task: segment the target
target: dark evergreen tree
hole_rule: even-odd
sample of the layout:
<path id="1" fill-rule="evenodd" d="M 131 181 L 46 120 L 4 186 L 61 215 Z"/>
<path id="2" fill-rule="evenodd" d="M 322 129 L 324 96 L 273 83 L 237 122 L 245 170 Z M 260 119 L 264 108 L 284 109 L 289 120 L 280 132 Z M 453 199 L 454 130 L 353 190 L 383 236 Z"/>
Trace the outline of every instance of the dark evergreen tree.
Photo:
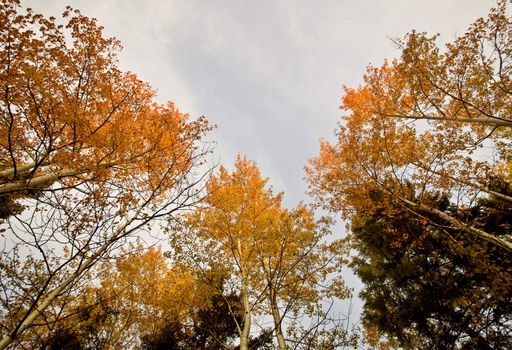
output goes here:
<path id="1" fill-rule="evenodd" d="M 414 213 L 397 207 L 395 211 L 384 208 L 371 216 L 359 215 L 353 219 L 353 247 L 360 253 L 352 258 L 351 265 L 366 286 L 360 294 L 365 303 L 363 319 L 367 325 L 376 326 L 382 333 L 399 341 L 404 348 L 453 349 L 512 349 L 512 257 L 508 252 L 452 227 L 438 218 L 425 213 Z M 450 204 L 447 196 L 432 195 L 428 204 L 453 216 L 466 223 L 483 229 L 505 239 L 512 238 L 512 203 L 491 198 L 481 199 L 476 206 L 458 207 Z M 374 194 L 371 199 L 378 201 L 382 194 Z M 497 180 L 494 186 L 505 186 L 509 186 Z"/>
<path id="2" fill-rule="evenodd" d="M 155 336 L 151 337 L 146 336 L 142 338 L 144 350 L 179 350 L 198 349 L 213 350 L 217 349 L 228 348 L 229 343 L 238 336 L 237 328 L 231 313 L 234 312 L 237 320 L 240 324 L 243 324 L 243 312 L 242 308 L 237 306 L 241 303 L 239 296 L 233 294 L 228 296 L 217 294 L 212 296 L 210 306 L 196 310 L 191 316 L 191 324 L 186 324 L 175 322 L 171 322 Z M 259 336 L 250 340 L 250 349 L 266 349 L 266 346 L 272 343 L 272 330 L 265 331 Z"/>
<path id="3" fill-rule="evenodd" d="M 172 322 L 168 324 L 157 334 L 142 337 L 143 347 L 146 350 L 174 350 L 197 349 L 216 349 L 223 348 L 229 341 L 234 339 L 238 335 L 236 325 L 230 313 L 235 311 L 235 316 L 241 323 L 242 317 L 242 312 L 240 308 L 236 307 L 240 302 L 238 296 L 234 295 L 225 296 L 218 294 L 211 296 L 211 305 L 194 311 L 189 324 L 177 322 Z"/>

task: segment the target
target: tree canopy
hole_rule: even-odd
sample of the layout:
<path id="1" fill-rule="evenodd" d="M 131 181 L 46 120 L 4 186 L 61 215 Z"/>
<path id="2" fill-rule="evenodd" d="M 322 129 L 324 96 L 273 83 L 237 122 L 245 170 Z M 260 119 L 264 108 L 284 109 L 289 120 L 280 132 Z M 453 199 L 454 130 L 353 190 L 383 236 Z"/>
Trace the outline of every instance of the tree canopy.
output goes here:
<path id="1" fill-rule="evenodd" d="M 451 225 L 511 252 L 512 243 L 437 210 L 429 203 L 429 193 L 440 190 L 462 206 L 469 206 L 484 193 L 510 201 L 510 196 L 489 188 L 489 181 L 494 175 L 508 178 L 510 126 L 506 123 L 512 109 L 510 73 L 512 69 L 510 49 L 512 33 L 510 17 L 506 15 L 506 1 L 502 1 L 496 9 L 492 9 L 488 18 L 477 20 L 465 34 L 442 50 L 436 44 L 435 37 L 413 31 L 397 42 L 402 53 L 401 57 L 378 68 L 370 66 L 364 78 L 366 84 L 356 89 L 346 87 L 341 108 L 349 112 L 337 131 L 337 141 L 334 145 L 323 140 L 319 156 L 312 160 L 308 169 L 311 192 L 330 210 L 340 210 L 348 219 L 355 209 L 371 212 L 376 209 L 368 194 L 384 189 L 383 200 L 395 201 L 410 210 L 420 212 L 430 211 Z"/>
<path id="2" fill-rule="evenodd" d="M 342 255 L 345 248 L 344 242 L 336 240 L 330 243 L 325 243 L 325 237 L 330 233 L 328 225 L 315 219 L 312 211 L 300 204 L 294 211 L 283 208 L 281 204 L 282 194 L 274 195 L 271 188 L 267 187 L 267 179 L 263 179 L 255 163 L 239 156 L 231 173 L 223 166 L 213 175 L 207 187 L 208 194 L 204 202 L 185 218 L 181 234 L 175 234 L 172 239 L 175 257 L 178 263 L 193 271 L 218 271 L 227 277 L 226 282 L 240 297 L 242 303 L 239 307 L 244 311 L 243 323 L 236 321 L 241 341 L 240 349 L 247 349 L 252 320 L 255 314 L 270 314 L 274 322 L 273 328 L 280 350 L 289 348 L 283 327 L 284 317 L 306 313 L 311 316 L 323 313 L 322 302 L 331 298 L 346 298 L 351 294 L 339 275 L 334 278 L 329 274 L 340 274 Z M 215 282 L 205 278 L 205 284 Z"/>
<path id="3" fill-rule="evenodd" d="M 418 221 L 414 214 L 402 209 L 392 216 L 383 209 L 371 215 L 358 215 L 353 220 L 353 246 L 359 253 L 352 258 L 351 265 L 366 286 L 360 294 L 365 304 L 363 320 L 367 325 L 375 326 L 400 342 L 405 349 L 454 349 L 458 348 L 503 349 L 511 347 L 510 339 L 512 311 L 510 305 L 512 298 L 510 286 L 512 279 L 510 254 L 475 238 L 466 236 L 461 230 L 447 227 L 435 217 L 426 222 Z M 432 198 L 437 209 L 449 213 L 461 220 L 484 228 L 498 236 L 510 235 L 512 212 L 510 203 L 493 199 L 481 200 L 478 205 L 466 211 L 450 204 L 445 197 Z"/>
<path id="4" fill-rule="evenodd" d="M 401 52 L 401 56 L 378 67 L 369 66 L 362 86 L 355 88 L 345 87 L 341 108 L 347 112 L 337 130 L 335 144 L 322 140 L 319 154 L 307 169 L 311 192 L 325 209 L 340 213 L 348 221 L 356 254 L 352 260 L 352 266 L 365 284 L 361 296 L 365 302 L 363 320 L 368 329 L 375 329 L 405 348 L 480 348 L 508 348 L 510 333 L 510 256 L 512 252 L 510 172 L 510 135 L 512 103 L 512 24 L 507 1 L 499 1 L 486 18 L 477 19 L 465 33 L 444 47 L 437 45 L 437 37 L 413 31 L 395 43 Z"/>
<path id="5" fill-rule="evenodd" d="M 117 39 L 104 37 L 100 26 L 95 21 L 70 8 L 64 12 L 62 22 L 23 9 L 18 0 L 8 0 L 0 3 L 0 75 L 2 95 L 0 99 L 0 195 L 2 227 L 0 263 L 2 315 L 0 349 L 5 348 L 38 320 L 42 320 L 47 309 L 70 288 L 78 288 L 96 262 L 125 244 L 127 239 L 147 230 L 149 224 L 189 206 L 195 201 L 200 177 L 199 167 L 206 159 L 208 145 L 199 142 L 210 128 L 204 118 L 192 120 L 171 103 L 160 105 L 154 102 L 155 93 L 149 85 L 139 80 L 135 74 L 118 69 L 116 56 L 121 47 Z"/>
<path id="6" fill-rule="evenodd" d="M 345 87 L 341 107 L 345 114 L 337 127 L 335 142 L 321 141 L 319 154 L 306 168 L 309 189 L 316 202 L 285 209 L 282 192 L 275 192 L 254 162 L 239 154 L 232 168 L 210 166 L 211 143 L 204 139 L 212 128 L 204 117 L 194 118 L 179 111 L 173 103 L 157 104 L 155 90 L 131 72 L 120 70 L 117 59 L 121 46 L 116 38 L 106 38 L 97 21 L 68 6 L 59 20 L 24 8 L 19 0 L 3 0 L 0 9 L 0 348 L 97 350 L 104 349 L 277 349 L 282 350 L 359 348 L 383 349 L 512 349 L 512 260 L 512 163 L 510 155 L 512 123 L 512 19 L 509 0 L 499 0 L 486 18 L 477 19 L 464 34 L 442 47 L 437 35 L 413 31 L 393 41 L 401 55 L 378 66 L 369 65 L 361 87 Z M 360 328 L 332 315 L 330 307 L 338 300 L 350 298 L 352 290 L 342 278 L 342 269 L 348 264 L 365 284 L 359 296 L 365 302 Z M 317 209 L 340 215 L 347 225 L 348 236 L 332 236 L 334 219 Z M 168 239 L 165 253 L 154 245 Z"/>

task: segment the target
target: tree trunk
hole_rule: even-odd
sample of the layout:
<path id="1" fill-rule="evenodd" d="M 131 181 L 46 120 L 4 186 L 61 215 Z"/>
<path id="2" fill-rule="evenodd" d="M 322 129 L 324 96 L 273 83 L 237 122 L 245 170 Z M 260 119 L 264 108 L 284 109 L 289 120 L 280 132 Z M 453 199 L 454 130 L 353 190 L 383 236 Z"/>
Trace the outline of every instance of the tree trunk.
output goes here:
<path id="1" fill-rule="evenodd" d="M 244 275 L 242 281 L 241 292 L 241 296 L 243 304 L 244 312 L 244 322 L 242 332 L 240 335 L 240 350 L 249 350 L 249 343 L 251 324 L 251 320 L 252 316 L 251 313 L 251 309 L 248 295 L 247 280 Z"/>
<path id="2" fill-rule="evenodd" d="M 461 222 L 457 219 L 442 211 L 437 209 L 420 203 L 416 203 L 403 197 L 397 195 L 391 192 L 394 195 L 411 209 L 413 210 L 416 208 L 420 210 L 428 213 L 433 214 L 451 224 L 456 228 L 460 230 L 475 236 L 507 251 L 508 252 L 512 252 L 512 243 L 499 237 L 495 236 L 475 227 L 469 226 Z"/>
<path id="3" fill-rule="evenodd" d="M 282 330 L 282 320 L 280 315 L 280 311 L 278 307 L 276 298 L 275 297 L 275 293 L 271 287 L 271 293 L 270 291 L 271 298 L 272 310 L 272 314 L 274 321 L 274 330 L 278 344 L 280 350 L 286 350 L 288 349 L 286 345 L 285 339 Z"/>
<path id="4" fill-rule="evenodd" d="M 241 240 L 238 238 L 236 247 L 239 258 L 240 263 L 241 285 L 240 296 L 242 300 L 243 307 L 244 313 L 244 319 L 243 328 L 240 334 L 240 350 L 249 350 L 249 342 L 251 325 L 251 321 L 252 317 L 248 291 L 248 280 L 243 257 Z"/>
<path id="5" fill-rule="evenodd" d="M 16 167 L 9 168 L 2 171 L 0 171 L 0 180 L 3 179 L 11 179 L 15 173 L 23 173 L 27 172 L 32 169 L 36 166 L 36 162 L 30 162 L 32 163 L 22 164 Z"/>
<path id="6" fill-rule="evenodd" d="M 0 341 L 0 350 L 4 350 L 10 344 L 22 333 L 28 328 L 31 327 L 34 322 L 52 303 L 62 292 L 79 278 L 85 270 L 86 270 L 94 263 L 96 259 L 104 253 L 110 245 L 107 244 L 103 246 L 94 254 L 83 263 L 80 268 L 75 271 L 75 272 L 62 282 L 62 284 L 49 293 L 46 298 L 44 298 L 42 302 L 34 307 L 32 311 L 28 314 L 22 323 L 10 333 L 5 335 Z"/>
<path id="7" fill-rule="evenodd" d="M 65 177 L 76 176 L 83 172 L 69 169 L 59 171 L 35 177 L 26 181 L 21 181 L 9 183 L 4 184 L 0 185 L 0 194 L 2 194 L 21 191 L 25 190 L 36 189 L 40 187 L 44 187 L 49 186 L 55 182 Z"/>
<path id="8" fill-rule="evenodd" d="M 483 125 L 499 127 L 512 127 L 512 120 L 488 117 L 479 118 L 449 117 L 445 116 L 441 117 L 430 116 L 424 115 L 396 115 L 384 114 L 384 116 L 388 117 L 404 119 L 421 120 L 433 120 L 443 122 L 451 122 L 472 123 L 483 124 Z"/>
<path id="9" fill-rule="evenodd" d="M 272 274 L 270 271 L 269 263 L 266 261 L 262 261 L 262 267 L 266 274 L 269 301 L 271 306 L 271 311 L 274 322 L 274 331 L 278 344 L 280 350 L 287 350 L 285 339 L 283 335 L 282 328 L 282 321 L 279 308 L 278 307 L 276 291 L 273 283 L 273 279 Z"/>

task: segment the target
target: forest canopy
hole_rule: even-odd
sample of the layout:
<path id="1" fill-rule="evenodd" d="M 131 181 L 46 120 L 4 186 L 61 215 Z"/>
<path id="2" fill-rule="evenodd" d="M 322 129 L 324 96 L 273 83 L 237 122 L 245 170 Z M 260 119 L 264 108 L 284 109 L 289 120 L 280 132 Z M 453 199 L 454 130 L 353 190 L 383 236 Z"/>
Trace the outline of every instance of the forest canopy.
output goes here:
<path id="1" fill-rule="evenodd" d="M 359 87 L 344 86 L 341 107 L 343 113 L 332 142 L 321 140 L 319 153 L 306 167 L 311 205 L 307 198 L 287 208 L 283 192 L 275 191 L 254 160 L 239 154 L 231 165 L 215 164 L 210 138 L 213 127 L 205 117 L 192 117 L 180 111 L 173 102 L 158 103 L 155 89 L 131 72 L 122 70 L 118 61 L 121 45 L 117 39 L 106 37 L 98 21 L 68 6 L 60 19 L 36 13 L 17 0 L 3 0 L 0 11 L 0 349 L 143 349 L 147 350 L 194 349 L 319 349 L 512 349 L 512 161 L 510 155 L 512 123 L 512 24 L 509 1 L 500 0 L 485 18 L 477 19 L 464 33 L 442 47 L 439 36 L 413 30 L 393 42 L 400 55 L 377 66 L 369 65 Z M 360 320 L 350 320 L 350 310 L 338 311 L 339 301 L 352 299 L 353 287 L 341 276 L 350 267 L 364 284 L 359 296 L 364 304 Z M 346 235 L 334 223 L 340 216 L 346 225 Z"/>

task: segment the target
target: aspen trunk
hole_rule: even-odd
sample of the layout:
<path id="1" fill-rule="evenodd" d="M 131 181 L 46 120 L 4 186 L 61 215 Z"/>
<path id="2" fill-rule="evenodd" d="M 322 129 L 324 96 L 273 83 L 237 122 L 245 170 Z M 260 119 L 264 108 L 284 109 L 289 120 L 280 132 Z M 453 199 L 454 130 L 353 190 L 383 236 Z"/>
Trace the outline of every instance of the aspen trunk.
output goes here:
<path id="1" fill-rule="evenodd" d="M 35 177 L 27 181 L 23 182 L 17 181 L 19 182 L 8 183 L 0 185 L 0 194 L 2 194 L 19 191 L 30 189 L 34 189 L 40 187 L 48 186 L 61 179 L 67 177 L 78 175 L 83 172 L 70 169 L 60 171 L 51 173 Z"/>
<path id="2" fill-rule="evenodd" d="M 62 292 L 79 278 L 85 270 L 86 270 L 94 263 L 96 259 L 104 253 L 110 245 L 106 244 L 99 249 L 96 253 L 85 261 L 80 268 L 63 281 L 61 285 L 56 288 L 43 299 L 41 303 L 35 306 L 33 310 L 29 313 L 25 319 L 15 330 L 8 334 L 4 335 L 0 342 L 0 350 L 7 348 L 16 338 L 28 328 L 31 327 L 34 322 L 52 303 Z"/>
<path id="3" fill-rule="evenodd" d="M 247 282 L 246 278 L 244 276 L 242 283 L 241 291 L 241 295 L 243 303 L 244 313 L 244 323 L 242 331 L 240 335 L 240 350 L 249 350 L 249 341 L 252 315 L 251 314 L 251 309 L 249 299 L 248 297 Z"/>
<path id="4" fill-rule="evenodd" d="M 424 205 L 420 203 L 416 203 L 403 197 L 401 197 L 391 192 L 394 195 L 400 200 L 412 209 L 417 208 L 420 210 L 433 214 L 451 224 L 456 228 L 468 233 L 488 242 L 509 252 L 512 252 L 512 243 L 499 237 L 495 236 L 475 227 L 468 226 L 446 213 L 440 210 Z"/>
<path id="5" fill-rule="evenodd" d="M 271 306 L 271 311 L 274 322 L 274 331 L 278 344 L 280 350 L 287 350 L 285 339 L 282 330 L 282 321 L 277 301 L 276 291 L 273 284 L 272 275 L 270 271 L 269 265 L 267 261 L 263 261 L 262 266 L 267 276 L 268 292 L 269 299 Z"/>
<path id="6" fill-rule="evenodd" d="M 245 268 L 243 264 L 244 258 L 243 260 L 242 246 L 240 238 L 237 238 L 237 244 L 236 248 L 239 256 L 240 261 L 241 285 L 240 296 L 242 299 L 243 308 L 244 312 L 244 321 L 243 328 L 240 334 L 240 350 L 249 350 L 249 343 L 251 324 L 251 309 L 248 292 L 248 283 L 247 274 Z"/>
<path id="7" fill-rule="evenodd" d="M 286 345 L 285 339 L 282 330 L 282 320 L 281 318 L 279 309 L 277 305 L 277 301 L 275 300 L 275 296 L 273 292 L 271 292 L 272 296 L 271 302 L 272 304 L 272 314 L 274 322 L 274 330 L 276 338 L 278 342 L 279 349 L 282 350 L 286 350 L 288 349 Z"/>

